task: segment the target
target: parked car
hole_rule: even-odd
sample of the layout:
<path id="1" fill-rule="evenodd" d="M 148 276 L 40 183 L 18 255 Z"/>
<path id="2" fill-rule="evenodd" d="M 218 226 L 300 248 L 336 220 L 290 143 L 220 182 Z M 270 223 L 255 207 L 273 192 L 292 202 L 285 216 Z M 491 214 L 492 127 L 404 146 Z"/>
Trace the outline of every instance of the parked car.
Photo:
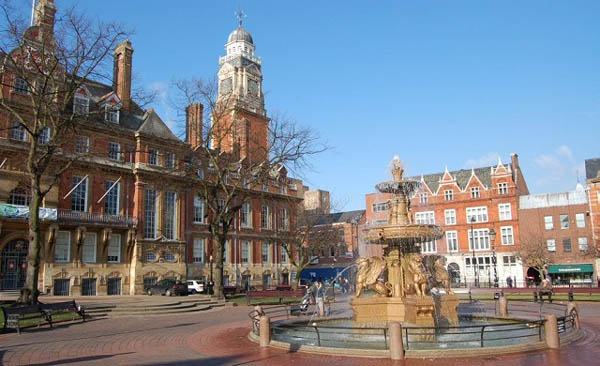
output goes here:
<path id="1" fill-rule="evenodd" d="M 185 282 L 178 281 L 171 279 L 165 279 L 158 281 L 155 285 L 148 287 L 146 291 L 149 296 L 156 294 L 164 295 L 168 296 L 177 295 L 188 295 L 188 286 Z"/>
<path id="2" fill-rule="evenodd" d="M 188 292 L 193 294 L 200 293 L 205 293 L 206 286 L 204 281 L 196 280 L 187 280 Z"/>

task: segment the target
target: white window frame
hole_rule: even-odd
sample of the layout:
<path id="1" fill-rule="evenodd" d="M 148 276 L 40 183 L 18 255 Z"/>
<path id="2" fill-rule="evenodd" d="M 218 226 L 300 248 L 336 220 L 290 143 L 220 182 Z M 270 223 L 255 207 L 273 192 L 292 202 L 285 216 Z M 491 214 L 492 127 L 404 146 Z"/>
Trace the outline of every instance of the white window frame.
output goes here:
<path id="1" fill-rule="evenodd" d="M 454 194 L 453 190 L 445 190 L 444 193 L 444 197 L 445 201 L 453 201 L 454 199 Z"/>
<path id="2" fill-rule="evenodd" d="M 251 263 L 252 251 L 252 242 L 248 240 L 244 240 L 243 242 L 242 240 L 241 257 L 241 263 L 243 264 L 247 264 Z"/>
<path id="3" fill-rule="evenodd" d="M 589 249 L 587 237 L 578 237 L 578 247 L 580 252 L 585 252 Z"/>
<path id="4" fill-rule="evenodd" d="M 288 231 L 289 229 L 289 218 L 288 213 L 286 208 L 281 208 L 280 211 L 279 222 L 280 220 L 279 228 L 284 231 Z"/>
<path id="5" fill-rule="evenodd" d="M 466 210 L 466 215 L 467 223 L 481 223 L 488 222 L 489 216 L 488 218 L 488 213 L 487 206 L 478 206 L 476 207 L 467 207 Z M 471 221 L 474 216 L 475 220 L 476 221 Z"/>
<path id="6" fill-rule="evenodd" d="M 165 155 L 165 167 L 170 169 L 174 169 L 176 166 L 176 157 L 175 153 L 169 152 L 168 151 Z"/>
<path id="7" fill-rule="evenodd" d="M 501 244 L 504 245 L 514 245 L 514 236 L 513 227 L 511 226 L 503 226 L 500 228 L 501 238 Z"/>
<path id="8" fill-rule="evenodd" d="M 51 133 L 50 127 L 44 127 L 41 131 L 41 132 L 38 136 L 38 143 L 42 145 L 45 145 L 49 143 L 50 141 L 50 131 Z"/>
<path id="9" fill-rule="evenodd" d="M 576 213 L 575 215 L 576 227 L 579 228 L 584 228 L 586 227 L 585 220 L 585 214 L 583 213 Z"/>
<path id="10" fill-rule="evenodd" d="M 75 152 L 80 153 L 89 153 L 90 142 L 88 136 L 84 136 L 80 135 L 81 136 L 76 136 L 75 143 Z"/>
<path id="11" fill-rule="evenodd" d="M 480 198 L 480 188 L 478 187 L 472 187 L 471 186 L 470 191 L 471 198 Z"/>
<path id="12" fill-rule="evenodd" d="M 554 228 L 553 221 L 553 217 L 551 216 L 544 216 L 544 222 L 545 230 L 553 230 Z"/>
<path id="13" fill-rule="evenodd" d="M 154 189 L 146 188 L 144 194 L 144 225 L 143 234 L 145 239 L 155 239 L 157 236 L 157 222 L 158 192 Z M 151 205 L 148 203 L 151 191 L 153 194 L 153 204 Z M 151 236 L 147 234 L 152 234 Z"/>
<path id="14" fill-rule="evenodd" d="M 10 134 L 10 138 L 13 140 L 17 141 L 26 142 L 27 140 L 27 133 L 25 128 L 20 122 L 16 121 L 14 121 L 11 128 Z"/>
<path id="15" fill-rule="evenodd" d="M 205 252 L 205 244 L 206 246 L 205 238 L 194 238 L 193 241 L 193 251 L 192 255 L 193 259 L 193 263 L 197 263 L 204 264 L 205 262 L 206 257 Z"/>
<path id="16" fill-rule="evenodd" d="M 508 194 L 508 183 L 506 182 L 502 182 L 498 183 L 498 194 L 500 195 L 504 195 Z"/>
<path id="17" fill-rule="evenodd" d="M 193 222 L 196 224 L 202 224 L 206 221 L 204 220 L 205 214 L 205 204 L 204 199 L 202 199 L 198 194 L 194 194 L 194 213 Z"/>
<path id="18" fill-rule="evenodd" d="M 389 204 L 386 202 L 382 202 L 384 203 L 374 203 L 372 204 L 372 208 L 374 213 L 387 211 L 389 208 Z"/>
<path id="19" fill-rule="evenodd" d="M 280 248 L 280 263 L 285 264 L 287 264 L 289 260 L 289 258 L 286 250 L 282 245 Z"/>
<path id="20" fill-rule="evenodd" d="M 425 192 L 421 192 L 420 195 L 420 202 L 421 204 L 425 204 L 428 203 L 428 197 L 429 197 L 427 193 Z"/>
<path id="21" fill-rule="evenodd" d="M 272 263 L 271 258 L 271 244 L 268 242 L 262 242 L 261 247 L 261 262 L 264 264 L 268 264 Z M 266 250 L 266 261 L 265 258 L 265 248 Z"/>
<path id="22" fill-rule="evenodd" d="M 117 160 L 121 160 L 121 145 L 118 143 L 113 141 L 109 141 L 108 146 L 108 158 L 110 159 Z"/>
<path id="23" fill-rule="evenodd" d="M 511 205 L 510 203 L 503 203 L 498 205 L 499 215 L 499 220 L 502 221 L 512 220 L 512 216 Z"/>
<path id="24" fill-rule="evenodd" d="M 121 234 L 116 234 L 111 234 L 109 243 L 107 251 L 107 263 L 120 263 L 121 259 Z"/>
<path id="25" fill-rule="evenodd" d="M 95 233 L 86 232 L 84 235 L 84 242 L 82 250 L 82 263 L 97 263 L 97 234 Z"/>
<path id="26" fill-rule="evenodd" d="M 230 263 L 230 241 L 228 240 L 226 240 L 224 248 L 224 251 L 223 260 L 225 264 Z"/>
<path id="27" fill-rule="evenodd" d="M 88 183 L 89 179 L 86 177 L 83 178 L 78 176 L 73 176 L 72 181 L 73 186 L 81 182 L 77 187 L 71 194 L 71 210 L 78 212 L 87 212 L 88 206 Z M 75 209 L 73 202 L 74 199 L 80 195 L 81 193 L 84 199 L 83 202 L 84 205 L 83 210 Z M 79 179 L 78 182 L 74 180 Z M 83 182 L 80 181 L 83 180 Z"/>
<path id="28" fill-rule="evenodd" d="M 435 212 L 433 211 L 421 211 L 423 212 L 419 212 L 415 213 L 415 223 L 420 224 L 435 224 Z"/>
<path id="29" fill-rule="evenodd" d="M 471 251 L 482 251 L 489 250 L 490 246 L 489 229 L 486 228 L 482 229 L 468 229 L 469 249 Z M 476 247 L 473 249 L 473 245 Z"/>
<path id="30" fill-rule="evenodd" d="M 13 92 L 20 94 L 28 95 L 29 93 L 29 85 L 26 80 L 21 78 L 15 77 L 14 80 L 13 85 L 13 89 L 12 87 Z"/>
<path id="31" fill-rule="evenodd" d="M 73 110 L 74 114 L 84 115 L 88 115 L 89 113 L 89 101 L 90 101 L 89 97 L 80 95 L 77 92 L 74 96 L 73 103 Z"/>
<path id="32" fill-rule="evenodd" d="M 178 235 L 177 220 L 178 215 L 177 193 L 173 191 L 166 191 L 164 194 L 164 216 L 163 233 L 166 239 L 171 240 L 176 240 Z"/>
<path id="33" fill-rule="evenodd" d="M 424 253 L 437 253 L 437 240 L 432 240 L 430 241 L 429 241 L 421 243 L 421 252 Z"/>
<path id="34" fill-rule="evenodd" d="M 569 215 L 567 214 L 560 214 L 559 218 L 561 231 L 562 230 L 570 229 L 569 228 L 570 225 L 569 220 Z M 566 218 L 566 220 L 563 219 Z M 564 224 L 566 225 L 563 225 Z"/>
<path id="35" fill-rule="evenodd" d="M 445 210 L 444 211 L 445 221 L 445 225 L 456 225 L 456 210 L 454 209 L 447 209 Z"/>
<path id="36" fill-rule="evenodd" d="M 546 243 L 546 247 L 549 252 L 556 252 L 556 243 L 555 239 L 547 239 Z"/>
<path id="37" fill-rule="evenodd" d="M 54 261 L 57 263 L 66 263 L 70 262 L 71 235 L 71 231 L 59 231 L 57 235 L 56 243 L 55 248 L 55 254 Z M 66 243 L 60 241 L 64 239 Z M 63 248 L 61 254 L 61 247 Z"/>
<path id="38" fill-rule="evenodd" d="M 446 231 L 446 237 L 447 249 L 449 253 L 455 252 L 459 252 L 458 241 L 458 232 L 456 231 Z"/>
<path id="39" fill-rule="evenodd" d="M 159 151 L 156 149 L 150 148 L 148 151 L 148 163 L 149 165 L 158 166 L 159 164 Z"/>
<path id="40" fill-rule="evenodd" d="M 120 109 L 117 107 L 112 107 L 107 104 L 106 106 L 105 104 L 105 111 L 104 120 L 108 122 L 118 124 L 119 122 L 120 113 Z"/>
<path id="41" fill-rule="evenodd" d="M 120 214 L 120 182 L 117 182 L 115 186 L 115 181 L 109 180 L 105 180 L 105 189 L 107 190 L 114 185 L 112 189 L 104 198 L 104 207 L 106 215 L 112 215 L 116 216 Z M 116 205 L 114 213 L 109 212 L 109 208 L 113 209 L 108 205 L 113 202 L 110 200 L 114 197 L 116 201 Z"/>
<path id="42" fill-rule="evenodd" d="M 252 228 L 252 216 L 251 203 L 249 202 L 245 202 L 244 204 L 243 202 L 240 212 L 240 219 L 241 227 L 244 228 Z"/>
<path id="43" fill-rule="evenodd" d="M 261 210 L 261 229 L 270 230 L 271 230 L 271 216 L 270 207 L 267 205 L 262 205 Z"/>

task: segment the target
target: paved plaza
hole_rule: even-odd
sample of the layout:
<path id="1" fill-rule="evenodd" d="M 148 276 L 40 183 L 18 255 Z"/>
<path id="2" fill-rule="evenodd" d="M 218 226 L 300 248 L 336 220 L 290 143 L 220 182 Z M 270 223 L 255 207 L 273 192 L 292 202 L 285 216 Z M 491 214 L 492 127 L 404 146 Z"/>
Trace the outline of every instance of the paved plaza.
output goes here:
<path id="1" fill-rule="evenodd" d="M 249 307 L 223 307 L 192 315 L 175 315 L 140 318 L 93 319 L 84 323 L 78 322 L 58 325 L 53 329 L 46 327 L 25 330 L 21 335 L 10 333 L 0 335 L 0 358 L 3 365 L 196 365 L 414 365 L 528 365 L 596 365 L 600 356 L 600 303 L 579 303 L 585 334 L 583 338 L 557 351 L 539 351 L 499 356 L 488 356 L 481 358 L 447 359 L 415 359 L 394 362 L 386 359 L 373 359 L 321 356 L 270 349 L 261 349 L 246 338 L 251 325 L 248 315 Z"/>

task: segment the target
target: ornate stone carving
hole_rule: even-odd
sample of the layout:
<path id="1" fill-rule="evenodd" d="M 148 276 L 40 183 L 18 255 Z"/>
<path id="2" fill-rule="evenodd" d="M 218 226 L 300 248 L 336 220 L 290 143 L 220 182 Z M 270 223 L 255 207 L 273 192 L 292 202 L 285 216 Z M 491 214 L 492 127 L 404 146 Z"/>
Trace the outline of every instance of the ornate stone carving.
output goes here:
<path id="1" fill-rule="evenodd" d="M 370 258 L 361 258 L 357 260 L 358 269 L 356 281 L 356 297 L 360 297 L 363 289 L 371 289 L 376 291 L 379 296 L 389 296 L 389 289 L 383 281 L 378 281 L 379 276 L 381 275 L 386 267 L 386 263 L 384 259 L 380 257 L 372 257 Z"/>

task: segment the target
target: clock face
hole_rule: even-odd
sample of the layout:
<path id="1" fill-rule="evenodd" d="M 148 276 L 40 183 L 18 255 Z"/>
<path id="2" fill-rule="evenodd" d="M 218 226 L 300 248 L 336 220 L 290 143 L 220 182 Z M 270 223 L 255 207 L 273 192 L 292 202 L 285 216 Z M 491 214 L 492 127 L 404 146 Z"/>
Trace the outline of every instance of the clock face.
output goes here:
<path id="1" fill-rule="evenodd" d="M 252 95 L 258 95 L 258 84 L 255 80 L 249 79 L 248 82 L 248 93 Z"/>
<path id="2" fill-rule="evenodd" d="M 222 80 L 220 86 L 220 93 L 223 94 L 230 93 L 232 90 L 232 78 L 229 78 Z"/>

